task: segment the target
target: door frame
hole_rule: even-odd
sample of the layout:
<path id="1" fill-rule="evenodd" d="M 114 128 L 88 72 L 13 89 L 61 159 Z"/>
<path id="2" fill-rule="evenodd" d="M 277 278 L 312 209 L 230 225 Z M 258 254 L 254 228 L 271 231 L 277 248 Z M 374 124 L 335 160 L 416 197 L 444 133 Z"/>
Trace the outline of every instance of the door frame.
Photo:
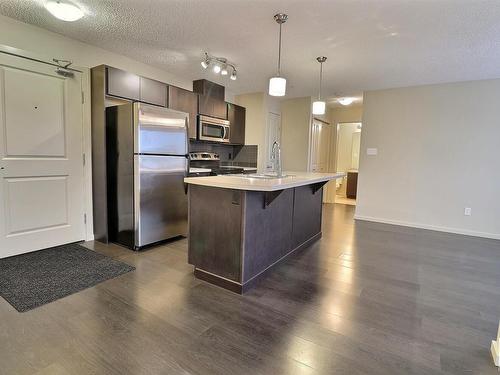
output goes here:
<path id="1" fill-rule="evenodd" d="M 91 104 L 90 91 L 91 87 L 90 76 L 90 69 L 73 65 L 68 69 L 82 74 L 82 143 L 83 154 L 81 159 L 86 161 L 83 168 L 83 179 L 84 183 L 83 190 L 83 197 L 84 214 L 86 219 L 84 224 L 85 230 L 84 237 L 86 241 L 90 241 L 94 239 L 93 222 L 92 197 L 92 165 L 91 142 Z M 52 57 L 42 56 L 31 52 L 6 45 L 0 44 L 0 53 L 14 56 L 57 67 L 59 66 L 53 60 L 53 58 L 64 59 L 64 57 L 56 56 Z"/>
<path id="2" fill-rule="evenodd" d="M 346 121 L 342 122 L 337 122 L 335 130 L 335 155 L 334 164 L 335 172 L 337 172 L 338 163 L 339 155 L 339 132 L 340 128 L 342 125 L 351 124 L 356 124 L 362 128 L 362 121 Z M 347 173 L 346 176 L 343 178 L 345 183 L 347 182 Z M 336 200 L 336 190 L 335 192 L 334 201 Z M 358 169 L 358 179 L 359 177 L 359 167 Z M 360 154 L 361 152 L 361 143 L 360 145 Z M 356 197 L 356 201 L 357 203 L 357 199 Z"/>

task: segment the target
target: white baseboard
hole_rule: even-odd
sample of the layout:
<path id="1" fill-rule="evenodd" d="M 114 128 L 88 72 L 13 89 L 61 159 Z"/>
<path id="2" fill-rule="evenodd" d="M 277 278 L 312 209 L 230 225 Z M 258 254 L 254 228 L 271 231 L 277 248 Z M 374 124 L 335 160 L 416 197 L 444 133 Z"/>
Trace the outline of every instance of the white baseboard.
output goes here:
<path id="1" fill-rule="evenodd" d="M 466 230 L 455 228 L 449 227 L 445 227 L 430 225 L 419 223 L 408 222 L 379 218 L 360 215 L 355 214 L 354 219 L 357 220 L 367 221 L 395 225 L 423 229 L 464 235 L 492 239 L 500 239 L 500 234 L 491 233 L 475 231 Z"/>
<path id="2" fill-rule="evenodd" d="M 495 365 L 495 366 L 499 367 L 500 365 L 500 349 L 499 347 L 500 343 L 497 341 L 492 341 L 491 347 L 491 351 Z"/>

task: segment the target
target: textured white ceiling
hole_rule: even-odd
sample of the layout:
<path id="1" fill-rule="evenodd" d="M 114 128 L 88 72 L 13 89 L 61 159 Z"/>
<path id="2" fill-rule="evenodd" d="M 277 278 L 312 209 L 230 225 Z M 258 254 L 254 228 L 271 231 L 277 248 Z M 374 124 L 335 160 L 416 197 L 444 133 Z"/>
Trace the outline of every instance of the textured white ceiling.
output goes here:
<path id="1" fill-rule="evenodd" d="M 278 27 L 272 17 L 277 11 L 288 12 L 289 20 L 283 27 L 283 60 L 282 72 L 289 82 L 288 96 L 316 95 L 319 65 L 315 59 L 319 54 L 329 57 L 324 67 L 324 96 L 356 95 L 365 90 L 424 84 L 500 77 L 500 0 L 365 0 L 123 0 L 74 0 L 84 9 L 86 16 L 77 22 L 67 23 L 53 18 L 43 7 L 44 0 L 0 0 L 0 13 L 153 65 L 187 78 L 207 78 L 223 83 L 234 93 L 252 92 L 266 90 L 268 78 L 274 74 L 276 68 Z M 200 60 L 205 50 L 216 55 L 226 57 L 238 66 L 239 79 L 234 82 L 201 69 Z"/>

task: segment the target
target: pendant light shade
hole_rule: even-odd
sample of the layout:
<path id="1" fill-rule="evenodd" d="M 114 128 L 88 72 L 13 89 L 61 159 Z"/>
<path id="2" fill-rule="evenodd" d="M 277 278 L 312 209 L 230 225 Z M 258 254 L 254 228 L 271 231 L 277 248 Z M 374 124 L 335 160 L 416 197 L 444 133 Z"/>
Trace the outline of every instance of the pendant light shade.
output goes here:
<path id="1" fill-rule="evenodd" d="M 312 111 L 313 115 L 324 115 L 326 111 L 326 105 L 325 101 L 321 100 L 322 78 L 323 69 L 322 68 L 323 63 L 327 60 L 327 57 L 321 56 L 316 58 L 318 59 L 317 60 L 320 64 L 320 68 L 319 87 L 318 100 L 313 102 Z"/>
<path id="2" fill-rule="evenodd" d="M 286 93 L 286 79 L 281 76 L 281 45 L 282 39 L 281 35 L 282 29 L 282 24 L 285 23 L 288 18 L 287 14 L 279 13 L 274 16 L 275 21 L 279 24 L 280 29 L 279 34 L 279 43 L 278 60 L 278 64 L 277 75 L 269 79 L 269 95 L 274 96 L 284 96 Z"/>
<path id="3" fill-rule="evenodd" d="M 314 115 L 324 115 L 326 111 L 326 103 L 323 101 L 315 101 L 313 102 L 312 111 Z"/>
<path id="4" fill-rule="evenodd" d="M 286 92 L 286 79 L 282 77 L 276 76 L 278 77 L 272 77 L 269 82 L 269 95 L 274 96 L 285 96 Z"/>

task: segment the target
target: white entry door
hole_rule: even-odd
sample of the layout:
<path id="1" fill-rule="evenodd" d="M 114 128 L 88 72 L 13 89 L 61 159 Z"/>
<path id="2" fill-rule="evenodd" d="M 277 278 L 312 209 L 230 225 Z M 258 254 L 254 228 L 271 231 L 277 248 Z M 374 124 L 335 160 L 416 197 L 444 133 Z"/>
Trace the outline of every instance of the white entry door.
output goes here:
<path id="1" fill-rule="evenodd" d="M 84 239 L 85 232 L 83 198 L 82 121 L 82 94 L 81 74 L 76 72 L 74 77 L 65 78 L 56 73 L 57 68 L 48 64 L 0 53 L 0 258 L 6 257 Z"/>

